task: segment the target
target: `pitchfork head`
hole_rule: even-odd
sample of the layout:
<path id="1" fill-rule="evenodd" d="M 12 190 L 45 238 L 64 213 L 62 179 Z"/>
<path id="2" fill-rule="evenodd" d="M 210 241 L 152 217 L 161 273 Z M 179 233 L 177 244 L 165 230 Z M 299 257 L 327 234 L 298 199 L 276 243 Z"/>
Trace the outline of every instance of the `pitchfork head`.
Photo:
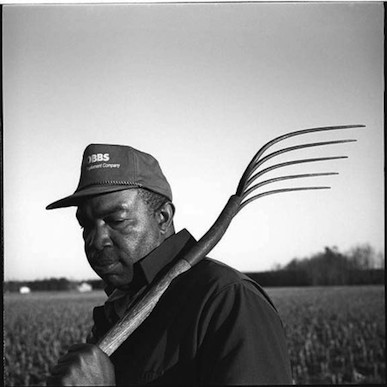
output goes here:
<path id="1" fill-rule="evenodd" d="M 277 189 L 261 192 L 249 197 L 252 192 L 265 185 L 281 181 L 309 177 L 315 177 L 331 175 L 337 175 L 337 172 L 308 173 L 306 174 L 286 175 L 261 181 L 253 185 L 252 183 L 265 174 L 275 169 L 297 164 L 316 162 L 347 158 L 347 156 L 324 157 L 301 159 L 293 160 L 276 164 L 263 169 L 259 168 L 270 159 L 285 153 L 307 148 L 325 146 L 335 144 L 353 142 L 357 140 L 353 139 L 347 139 L 331 141 L 317 142 L 288 147 L 271 153 L 264 156 L 264 152 L 273 145 L 288 138 L 316 132 L 339 130 L 365 127 L 365 125 L 346 125 L 344 126 L 336 126 L 312 128 L 291 132 L 280 136 L 267 143 L 258 151 L 249 164 L 244 173 L 239 183 L 236 193 L 241 199 L 239 211 L 247 204 L 263 196 L 280 193 L 287 192 L 309 190 L 329 189 L 329 186 L 308 186 L 293 188 L 293 187 Z"/>

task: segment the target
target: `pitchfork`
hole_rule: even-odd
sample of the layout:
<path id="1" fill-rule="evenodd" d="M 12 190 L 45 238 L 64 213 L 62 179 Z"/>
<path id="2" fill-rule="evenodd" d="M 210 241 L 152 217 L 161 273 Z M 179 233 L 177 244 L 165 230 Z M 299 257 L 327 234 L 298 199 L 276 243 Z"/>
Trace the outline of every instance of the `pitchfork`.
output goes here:
<path id="1" fill-rule="evenodd" d="M 294 179 L 332 175 L 337 175 L 337 172 L 330 172 L 287 175 L 268 179 L 252 185 L 261 176 L 275 169 L 286 167 L 291 165 L 347 158 L 347 156 L 324 157 L 294 160 L 275 164 L 264 169 L 258 169 L 268 160 L 285 153 L 307 148 L 352 142 L 357 140 L 349 139 L 309 143 L 287 147 L 263 156 L 264 152 L 275 144 L 289 138 L 311 133 L 364 127 L 364 125 L 346 125 L 342 126 L 323 127 L 306 129 L 288 133 L 278 137 L 265 144 L 255 155 L 244 172 L 234 195 L 232 195 L 214 224 L 183 258 L 178 260 L 162 278 L 150 286 L 150 288 L 132 308 L 128 310 L 112 329 L 105 334 L 98 343 L 99 347 L 110 356 L 134 331 L 149 315 L 166 289 L 174 278 L 188 270 L 202 259 L 212 250 L 222 237 L 235 215 L 250 202 L 267 195 L 295 191 L 329 189 L 329 186 L 307 186 L 303 187 L 275 189 L 249 196 L 255 191 L 262 186 L 282 181 Z"/>

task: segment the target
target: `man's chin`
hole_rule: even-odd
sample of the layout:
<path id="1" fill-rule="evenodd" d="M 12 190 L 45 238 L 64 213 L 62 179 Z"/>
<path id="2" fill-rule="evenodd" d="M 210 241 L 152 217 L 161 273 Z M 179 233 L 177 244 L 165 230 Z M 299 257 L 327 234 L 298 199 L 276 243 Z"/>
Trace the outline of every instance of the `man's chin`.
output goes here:
<path id="1" fill-rule="evenodd" d="M 124 278 L 121 276 L 117 274 L 103 274 L 105 275 L 100 275 L 100 276 L 106 284 L 110 287 L 112 287 L 118 289 L 123 290 L 127 289 L 132 281 L 132 279 L 126 277 Z"/>

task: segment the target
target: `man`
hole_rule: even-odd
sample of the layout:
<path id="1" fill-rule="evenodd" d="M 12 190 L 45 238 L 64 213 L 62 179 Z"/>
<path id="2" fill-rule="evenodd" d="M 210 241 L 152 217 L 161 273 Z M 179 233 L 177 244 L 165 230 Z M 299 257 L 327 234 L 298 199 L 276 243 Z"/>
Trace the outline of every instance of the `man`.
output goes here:
<path id="1" fill-rule="evenodd" d="M 209 258 L 205 258 L 191 269 L 173 280 L 147 319 L 117 350 L 110 358 L 95 344 L 153 282 L 157 280 L 176 260 L 182 257 L 196 242 L 186 229 L 176 234 L 173 225 L 174 208 L 171 189 L 156 160 L 150 155 L 127 146 L 92 144 L 84 151 L 79 184 L 74 194 L 51 204 L 46 209 L 77 206 L 77 219 L 82 228 L 86 256 L 92 268 L 106 282 L 106 291 L 109 296 L 104 306 L 96 307 L 93 312 L 94 326 L 87 343 L 74 345 L 52 370 L 47 385 L 70 385 L 207 384 L 236 385 L 249 384 L 291 384 L 292 380 L 283 327 L 275 307 L 262 289 L 248 277 L 229 267 Z"/>

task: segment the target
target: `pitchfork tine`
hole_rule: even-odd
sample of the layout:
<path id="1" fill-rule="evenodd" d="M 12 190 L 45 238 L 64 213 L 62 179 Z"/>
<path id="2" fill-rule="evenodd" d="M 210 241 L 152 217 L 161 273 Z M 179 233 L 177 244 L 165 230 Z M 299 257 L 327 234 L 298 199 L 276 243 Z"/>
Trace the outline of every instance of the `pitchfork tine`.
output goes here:
<path id="1" fill-rule="evenodd" d="M 249 203 L 261 197 L 273 194 L 288 192 L 295 191 L 317 190 L 324 189 L 329 189 L 332 187 L 326 186 L 318 186 L 314 187 L 306 187 L 288 188 L 273 190 L 264 192 L 253 196 L 240 204 L 240 206 L 238 210 L 238 214 L 239 213 L 241 209 Z"/>
<path id="2" fill-rule="evenodd" d="M 277 164 L 271 166 L 258 172 L 248 180 L 245 184 L 245 189 L 260 176 L 273 170 L 291 165 L 313 162 L 326 161 L 330 160 L 343 159 L 348 157 L 346 156 L 336 156 L 332 157 L 325 157 L 317 158 L 303 159 L 290 161 Z M 243 197 L 245 191 L 245 190 L 239 195 Z"/>
<path id="3" fill-rule="evenodd" d="M 267 149 L 275 144 L 288 138 L 310 133 L 336 130 L 358 128 L 364 127 L 366 126 L 357 124 L 355 125 L 333 126 L 327 127 L 322 127 L 305 129 L 292 132 L 282 135 L 270 141 L 261 148 L 255 155 L 249 164 L 244 173 L 241 179 L 237 188 L 236 195 L 241 196 L 246 188 L 246 183 L 250 177 L 252 173 L 252 169 L 254 169 L 257 161 L 261 156 Z M 300 149 L 299 147 L 295 149 Z M 274 157 L 274 155 L 271 156 Z"/>
<path id="4" fill-rule="evenodd" d="M 270 159 L 284 153 L 297 150 L 302 149 L 320 146 L 336 144 L 354 142 L 358 141 L 354 139 L 349 139 L 347 140 L 341 140 L 321 142 L 304 144 L 294 146 L 282 149 L 269 154 L 260 160 L 255 160 L 250 166 L 250 171 L 247 177 L 249 179 L 256 169 L 261 165 Z M 245 189 L 247 186 L 246 184 Z"/>
<path id="5" fill-rule="evenodd" d="M 256 184 L 247 190 L 246 191 L 242 196 L 242 200 L 244 199 L 250 194 L 257 189 L 265 185 L 276 182 L 281 181 L 300 178 L 305 178 L 322 176 L 337 175 L 339 174 L 336 172 L 325 172 L 323 173 L 312 173 L 304 174 L 292 175 L 282 176 L 274 178 L 269 179 Z"/>

